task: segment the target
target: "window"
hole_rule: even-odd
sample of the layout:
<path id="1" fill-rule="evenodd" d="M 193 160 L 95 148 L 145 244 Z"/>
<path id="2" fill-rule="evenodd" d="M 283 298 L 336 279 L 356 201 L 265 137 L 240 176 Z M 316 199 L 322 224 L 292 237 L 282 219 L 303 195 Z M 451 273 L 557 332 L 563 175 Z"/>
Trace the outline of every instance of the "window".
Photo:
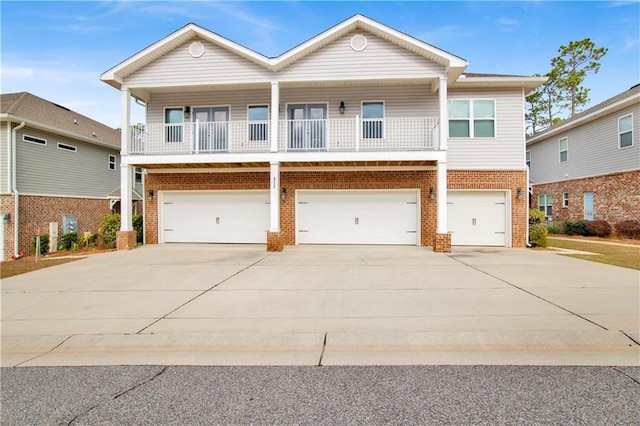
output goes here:
<path id="1" fill-rule="evenodd" d="M 562 197 L 562 204 L 563 208 L 568 208 L 569 204 L 569 193 L 567 192 L 563 192 Z"/>
<path id="2" fill-rule="evenodd" d="M 268 105 L 252 105 L 248 107 L 249 135 L 249 141 L 269 141 L 268 126 Z"/>
<path id="3" fill-rule="evenodd" d="M 116 156 L 112 155 L 109 155 L 108 158 L 108 169 L 111 170 L 116 170 Z"/>
<path id="4" fill-rule="evenodd" d="M 178 143 L 182 142 L 182 127 L 184 115 L 183 109 L 181 106 L 176 108 L 165 108 L 164 120 L 165 124 L 165 142 L 172 143 Z"/>
<path id="5" fill-rule="evenodd" d="M 528 150 L 526 152 L 526 165 L 530 170 L 531 166 L 531 152 L 532 151 Z"/>
<path id="6" fill-rule="evenodd" d="M 561 163 L 567 162 L 568 160 L 568 137 L 567 139 L 566 137 L 559 140 L 559 159 Z"/>
<path id="7" fill-rule="evenodd" d="M 384 136 L 384 102 L 362 102 L 362 137 L 365 139 L 382 139 Z"/>
<path id="8" fill-rule="evenodd" d="M 47 140 L 40 138 L 28 135 L 23 135 L 23 141 L 29 142 L 41 145 L 47 145 Z"/>
<path id="9" fill-rule="evenodd" d="M 142 183 L 143 177 L 143 172 L 142 168 L 136 167 L 134 169 L 134 179 L 135 183 Z"/>
<path id="10" fill-rule="evenodd" d="M 628 147 L 633 145 L 633 114 L 628 115 L 618 119 L 619 135 L 619 148 L 623 148 Z"/>
<path id="11" fill-rule="evenodd" d="M 70 145 L 62 143 L 58 143 L 57 146 L 58 149 L 67 150 L 65 151 L 75 152 L 77 151 L 77 147 Z"/>
<path id="12" fill-rule="evenodd" d="M 550 194 L 541 194 L 538 198 L 538 207 L 540 211 L 544 212 L 546 217 L 552 217 L 552 195 Z"/>
<path id="13" fill-rule="evenodd" d="M 490 137 L 495 137 L 495 100 L 451 100 L 448 102 L 449 126 L 449 137 L 465 137 L 469 138 Z"/>

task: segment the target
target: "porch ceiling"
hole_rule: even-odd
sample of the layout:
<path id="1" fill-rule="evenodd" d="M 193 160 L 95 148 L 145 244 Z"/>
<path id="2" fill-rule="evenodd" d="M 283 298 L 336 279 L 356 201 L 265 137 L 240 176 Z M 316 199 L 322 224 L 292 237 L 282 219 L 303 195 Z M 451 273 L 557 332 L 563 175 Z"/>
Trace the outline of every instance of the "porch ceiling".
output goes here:
<path id="1" fill-rule="evenodd" d="M 376 167 L 421 167 L 436 166 L 436 161 L 414 160 L 409 161 L 331 161 L 321 162 L 317 161 L 309 162 L 281 162 L 281 169 L 311 168 L 338 167 L 349 168 Z M 242 169 L 252 169 L 263 168 L 268 171 L 270 164 L 267 162 L 233 162 L 231 163 L 209 163 L 187 164 L 145 164 L 140 166 L 151 170 L 158 169 L 185 169 L 189 170 L 202 169 L 225 169 L 237 171 L 242 171 Z"/>

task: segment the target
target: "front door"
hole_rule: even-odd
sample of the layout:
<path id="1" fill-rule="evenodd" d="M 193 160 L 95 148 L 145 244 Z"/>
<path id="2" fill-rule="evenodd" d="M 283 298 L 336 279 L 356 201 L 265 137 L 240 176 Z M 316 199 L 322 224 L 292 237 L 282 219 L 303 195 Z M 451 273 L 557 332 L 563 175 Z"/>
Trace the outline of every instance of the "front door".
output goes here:
<path id="1" fill-rule="evenodd" d="M 229 107 L 198 107 L 193 109 L 194 132 L 195 148 L 198 152 L 206 152 L 227 151 L 229 148 L 228 138 L 229 134 Z"/>
<path id="2" fill-rule="evenodd" d="M 326 126 L 327 108 L 326 104 L 296 104 L 294 105 L 289 105 L 287 111 L 288 125 L 288 150 L 322 150 L 326 148 Z"/>
<path id="3" fill-rule="evenodd" d="M 594 208 L 593 210 L 594 193 L 592 192 L 584 192 L 584 220 L 587 220 L 592 221 L 594 218 Z"/>

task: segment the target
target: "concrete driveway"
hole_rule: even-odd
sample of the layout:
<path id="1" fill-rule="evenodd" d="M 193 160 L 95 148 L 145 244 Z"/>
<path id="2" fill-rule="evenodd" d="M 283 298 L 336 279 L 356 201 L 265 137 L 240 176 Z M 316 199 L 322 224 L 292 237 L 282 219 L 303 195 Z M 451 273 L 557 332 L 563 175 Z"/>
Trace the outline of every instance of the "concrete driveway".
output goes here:
<path id="1" fill-rule="evenodd" d="M 2 366 L 123 365 L 322 365 L 413 364 L 605 365 L 640 365 L 640 277 L 637 271 L 563 257 L 549 251 L 491 248 L 455 248 L 452 254 L 439 254 L 420 247 L 334 246 L 290 246 L 280 253 L 266 253 L 263 246 L 197 245 L 151 245 L 127 252 L 112 252 L 2 280 Z"/>

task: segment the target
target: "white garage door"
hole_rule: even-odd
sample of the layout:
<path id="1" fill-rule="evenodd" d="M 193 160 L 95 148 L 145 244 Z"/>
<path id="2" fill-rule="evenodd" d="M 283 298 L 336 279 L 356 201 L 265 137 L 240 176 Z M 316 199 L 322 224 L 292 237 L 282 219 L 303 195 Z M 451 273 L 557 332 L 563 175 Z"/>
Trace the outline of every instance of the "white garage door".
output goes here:
<path id="1" fill-rule="evenodd" d="M 417 245 L 418 208 L 417 201 L 418 190 L 406 191 L 298 191 L 296 195 L 297 207 L 297 243 L 334 244 L 392 244 Z"/>
<path id="2" fill-rule="evenodd" d="M 501 191 L 448 191 L 447 219 L 449 230 L 452 234 L 452 245 L 506 246 L 506 217 L 505 192 Z"/>
<path id="3" fill-rule="evenodd" d="M 162 242 L 195 242 L 218 243 L 266 243 L 266 233 L 269 229 L 270 211 L 268 191 L 182 191 L 178 192 L 163 192 L 161 201 L 162 217 L 161 229 L 162 235 Z"/>

